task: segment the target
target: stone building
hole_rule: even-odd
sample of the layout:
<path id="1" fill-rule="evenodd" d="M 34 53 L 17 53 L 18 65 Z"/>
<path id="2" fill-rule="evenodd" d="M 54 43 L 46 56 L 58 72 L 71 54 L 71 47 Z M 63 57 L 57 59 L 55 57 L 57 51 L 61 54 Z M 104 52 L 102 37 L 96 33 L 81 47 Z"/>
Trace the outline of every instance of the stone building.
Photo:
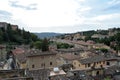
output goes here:
<path id="1" fill-rule="evenodd" d="M 54 52 L 49 51 L 43 52 L 39 50 L 31 50 L 28 52 L 27 59 L 27 68 L 30 70 L 45 69 L 49 69 L 53 68 L 57 66 L 56 57 L 56 53 Z"/>

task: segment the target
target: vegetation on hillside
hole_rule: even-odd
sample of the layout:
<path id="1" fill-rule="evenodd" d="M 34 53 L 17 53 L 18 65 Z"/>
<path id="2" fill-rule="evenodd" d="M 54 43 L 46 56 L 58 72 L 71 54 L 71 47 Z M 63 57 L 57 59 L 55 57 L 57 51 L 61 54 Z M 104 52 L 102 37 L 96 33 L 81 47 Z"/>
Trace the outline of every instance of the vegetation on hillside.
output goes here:
<path id="1" fill-rule="evenodd" d="M 40 50 L 44 51 L 48 51 L 49 49 L 49 45 L 50 41 L 46 38 L 42 39 L 41 39 L 37 41 L 31 43 L 30 46 L 32 48 L 40 49 Z"/>
<path id="2" fill-rule="evenodd" d="M 33 34 L 28 31 L 23 30 L 25 29 L 22 30 L 17 28 L 16 30 L 13 30 L 10 24 L 9 25 L 8 23 L 7 28 L 6 30 L 5 27 L 1 27 L 0 30 L 0 43 L 3 44 L 1 43 L 8 44 L 29 44 L 30 43 L 38 40 L 38 37 L 37 36 Z"/>
<path id="3" fill-rule="evenodd" d="M 75 46 L 65 43 L 57 43 L 57 47 L 58 49 L 62 49 L 73 48 Z"/>
<path id="4" fill-rule="evenodd" d="M 78 32 L 80 35 L 85 36 L 85 39 L 76 39 L 78 40 L 82 40 L 86 41 L 91 40 L 97 43 L 103 43 L 109 46 L 115 50 L 120 50 L 120 28 L 111 28 L 113 29 L 105 30 L 96 30 L 98 31 L 92 30 L 88 31 Z M 92 38 L 92 34 L 93 36 L 95 34 L 100 34 L 101 35 L 106 36 L 108 37 L 100 38 Z M 66 35 L 62 35 L 60 36 L 56 37 L 58 38 L 65 39 L 66 37 Z M 73 35 L 77 33 L 72 33 L 74 34 L 68 34 L 69 36 L 67 37 L 72 37 L 67 39 L 70 39 L 72 40 Z M 113 36 L 109 35 L 108 36 L 109 32 L 113 33 L 114 34 L 116 35 L 111 35 Z"/>

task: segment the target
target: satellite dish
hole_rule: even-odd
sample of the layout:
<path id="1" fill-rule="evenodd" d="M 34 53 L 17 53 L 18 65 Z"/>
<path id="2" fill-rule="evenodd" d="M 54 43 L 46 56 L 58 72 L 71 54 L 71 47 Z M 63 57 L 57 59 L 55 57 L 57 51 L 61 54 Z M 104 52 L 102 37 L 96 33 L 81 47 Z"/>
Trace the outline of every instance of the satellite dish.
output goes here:
<path id="1" fill-rule="evenodd" d="M 52 70 L 57 73 L 60 71 L 58 67 L 56 67 Z"/>

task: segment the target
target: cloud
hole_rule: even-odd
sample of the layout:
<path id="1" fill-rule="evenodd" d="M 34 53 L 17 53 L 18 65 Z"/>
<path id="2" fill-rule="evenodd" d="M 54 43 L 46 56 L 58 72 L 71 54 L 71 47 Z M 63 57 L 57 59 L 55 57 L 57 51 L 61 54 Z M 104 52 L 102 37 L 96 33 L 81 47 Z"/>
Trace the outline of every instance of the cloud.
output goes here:
<path id="1" fill-rule="evenodd" d="M 0 10 L 0 15 L 11 16 L 13 15 L 9 12 L 4 10 Z"/>
<path id="2" fill-rule="evenodd" d="M 112 11 L 117 12 L 115 11 L 119 12 L 120 6 L 120 1 L 118 0 L 111 0 L 108 2 L 108 6 L 103 10 L 108 11 Z"/>
<path id="3" fill-rule="evenodd" d="M 0 10 L 0 21 L 2 21 L 10 19 L 12 16 L 13 15 L 9 12 L 4 10 Z"/>
<path id="4" fill-rule="evenodd" d="M 120 1 L 118 0 L 111 0 L 107 3 L 111 5 L 120 4 Z"/>
<path id="5" fill-rule="evenodd" d="M 21 4 L 17 1 L 9 1 L 11 6 L 17 8 L 19 8 L 29 10 L 36 10 L 38 8 L 36 6 L 38 5 L 34 3 L 35 4 L 30 4 L 26 6 Z"/>
<path id="6" fill-rule="evenodd" d="M 0 3 L 0 5 L 4 7 L 1 7 L 0 8 L 0 16 L 2 21 L 3 17 L 5 22 L 5 20 L 8 22 L 12 22 L 12 23 L 20 25 L 20 27 L 24 27 L 26 29 L 30 31 L 44 32 L 48 31 L 59 32 L 74 32 L 80 30 L 86 30 L 90 28 L 91 29 L 96 29 L 96 25 L 99 29 L 99 25 L 108 25 L 119 24 L 120 18 L 120 1 L 118 0 L 1 0 Z"/>
<path id="7" fill-rule="evenodd" d="M 110 14 L 98 15 L 94 17 L 88 18 L 85 20 L 86 24 L 95 24 L 104 25 L 102 26 L 106 25 L 110 25 L 108 26 L 113 25 L 119 24 L 120 14 L 118 13 L 113 13 L 115 14 Z"/>

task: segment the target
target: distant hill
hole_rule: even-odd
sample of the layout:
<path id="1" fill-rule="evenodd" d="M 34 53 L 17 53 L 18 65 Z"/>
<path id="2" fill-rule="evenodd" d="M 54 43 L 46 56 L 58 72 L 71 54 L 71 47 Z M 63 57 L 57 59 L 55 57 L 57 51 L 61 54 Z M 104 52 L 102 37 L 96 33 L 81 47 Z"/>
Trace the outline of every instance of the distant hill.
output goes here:
<path id="1" fill-rule="evenodd" d="M 45 32 L 41 33 L 33 33 L 38 36 L 38 37 L 43 39 L 44 38 L 50 38 L 56 36 L 62 35 L 62 33 L 58 33 L 48 32 Z"/>

